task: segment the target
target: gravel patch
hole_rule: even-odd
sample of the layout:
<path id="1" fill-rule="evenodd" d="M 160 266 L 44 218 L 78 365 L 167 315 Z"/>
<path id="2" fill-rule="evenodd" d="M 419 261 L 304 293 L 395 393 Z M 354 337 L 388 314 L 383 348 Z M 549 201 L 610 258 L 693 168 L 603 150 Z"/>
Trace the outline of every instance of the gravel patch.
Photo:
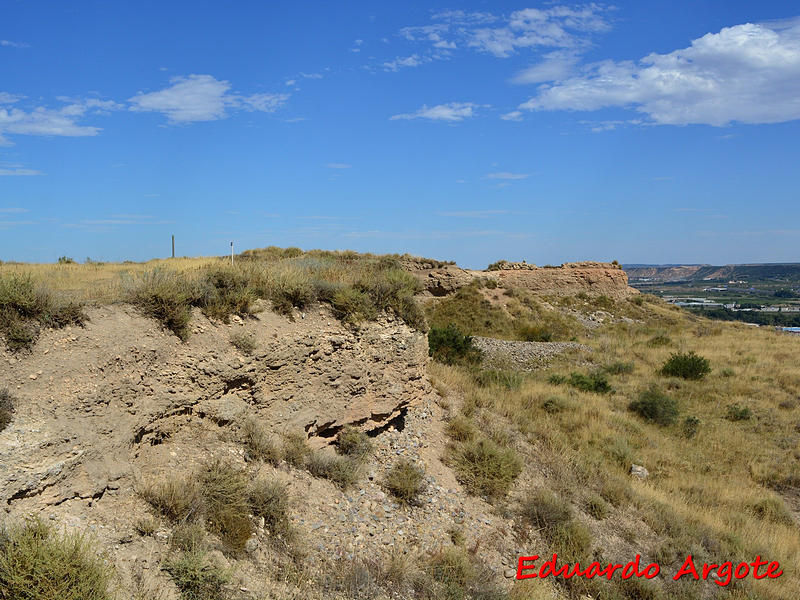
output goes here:
<path id="1" fill-rule="evenodd" d="M 484 355 L 484 362 L 490 366 L 502 366 L 527 371 L 540 367 L 553 357 L 570 350 L 592 352 L 590 347 L 574 342 L 538 342 L 510 341 L 484 337 L 473 336 L 473 346 L 482 351 Z"/>

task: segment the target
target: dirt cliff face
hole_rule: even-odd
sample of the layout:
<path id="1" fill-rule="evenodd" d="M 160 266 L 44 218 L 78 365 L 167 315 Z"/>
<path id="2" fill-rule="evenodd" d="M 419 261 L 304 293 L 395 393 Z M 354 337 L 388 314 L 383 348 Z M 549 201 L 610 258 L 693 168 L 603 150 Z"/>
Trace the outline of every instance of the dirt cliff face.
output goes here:
<path id="1" fill-rule="evenodd" d="M 14 420 L 0 435 L 0 504 L 9 507 L 25 507 L 27 498 L 37 505 L 57 505 L 72 499 L 95 499 L 122 486 L 131 487 L 136 468 L 145 467 L 154 451 L 174 440 L 201 436 L 237 421 L 244 413 L 261 418 L 273 432 L 306 432 L 312 446 L 326 445 L 343 425 L 353 423 L 369 432 L 403 416 L 409 405 L 431 392 L 425 372 L 427 345 L 424 335 L 395 320 L 366 324 L 357 331 L 348 330 L 321 308 L 292 322 L 270 312 L 259 313 L 255 318 L 226 325 L 211 323 L 198 312 L 193 318 L 194 332 L 186 344 L 127 307 L 113 306 L 90 310 L 87 327 L 47 332 L 29 355 L 0 354 L 0 379 L 18 400 Z M 256 342 L 256 349 L 250 357 L 236 350 L 229 341 L 231 331 L 250 330 Z"/>
<path id="2" fill-rule="evenodd" d="M 480 277 L 494 280 L 507 287 L 523 288 L 544 296 L 564 297 L 583 293 L 593 296 L 604 295 L 616 300 L 627 298 L 640 292 L 628 286 L 628 276 L 622 269 L 612 263 L 590 262 L 566 263 L 558 267 L 540 267 L 525 263 L 513 263 L 501 261 L 495 270 L 482 271 L 462 269 L 454 265 L 449 265 L 432 268 L 416 269 L 412 271 L 417 277 L 428 292 L 434 296 L 444 296 L 467 284 L 475 278 Z"/>

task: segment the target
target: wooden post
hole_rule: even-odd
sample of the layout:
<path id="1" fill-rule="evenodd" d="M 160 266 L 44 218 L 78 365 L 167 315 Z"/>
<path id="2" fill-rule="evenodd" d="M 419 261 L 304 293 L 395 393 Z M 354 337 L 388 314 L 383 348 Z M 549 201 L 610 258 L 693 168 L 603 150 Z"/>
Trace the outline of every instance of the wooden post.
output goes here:
<path id="1" fill-rule="evenodd" d="M 173 235 L 171 236 L 172 242 L 172 257 L 174 260 L 175 256 L 175 236 Z"/>

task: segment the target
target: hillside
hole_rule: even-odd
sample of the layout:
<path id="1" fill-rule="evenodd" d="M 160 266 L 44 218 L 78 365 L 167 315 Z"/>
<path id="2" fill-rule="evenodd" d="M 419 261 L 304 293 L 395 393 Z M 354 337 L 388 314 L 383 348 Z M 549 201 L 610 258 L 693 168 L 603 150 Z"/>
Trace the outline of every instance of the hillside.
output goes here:
<path id="1" fill-rule="evenodd" d="M 228 600 L 310 598 L 426 599 L 794 599 L 800 583 L 800 371 L 795 363 L 800 337 L 703 319 L 629 288 L 623 270 L 601 263 L 472 271 L 421 258 L 269 248 L 240 255 L 233 266 L 221 259 L 180 259 L 148 264 L 0 265 L 0 499 L 4 508 L 0 538 L 0 598 L 21 598 L 33 571 L 64 584 L 59 593 L 29 597 L 77 600 L 140 599 Z M 637 554 L 662 566 L 662 574 L 653 579 L 515 579 L 518 556 L 555 553 L 565 562 L 627 563 Z M 730 585 L 670 579 L 690 552 L 700 562 L 753 561 L 757 555 L 780 562 L 785 574 L 774 580 L 733 579 Z M 661 372 L 672 354 L 708 358 L 710 371 L 694 379 Z"/>
<path id="2" fill-rule="evenodd" d="M 708 265 L 625 265 L 624 269 L 632 280 L 645 279 L 661 282 L 688 281 L 743 281 L 750 282 L 763 281 L 800 282 L 800 263 L 772 263 L 770 264 L 751 264 L 718 266 Z"/>

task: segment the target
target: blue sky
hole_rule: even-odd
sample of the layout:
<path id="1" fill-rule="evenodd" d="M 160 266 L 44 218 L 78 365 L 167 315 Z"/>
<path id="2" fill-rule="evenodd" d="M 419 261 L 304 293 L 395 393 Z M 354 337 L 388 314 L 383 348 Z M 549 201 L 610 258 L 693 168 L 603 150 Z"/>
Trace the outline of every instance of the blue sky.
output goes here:
<path id="1" fill-rule="evenodd" d="M 541 264 L 588 259 L 643 263 L 800 261 L 800 184 L 800 9 L 787 2 L 701 1 L 588 3 L 526 2 L 133 2 L 4 0 L 0 6 L 0 259 L 50 262 L 62 255 L 99 260 L 142 260 L 169 254 L 170 234 L 175 234 L 178 255 L 225 254 L 233 240 L 238 250 L 269 245 L 409 253 L 454 260 L 476 268 L 503 257 Z"/>

